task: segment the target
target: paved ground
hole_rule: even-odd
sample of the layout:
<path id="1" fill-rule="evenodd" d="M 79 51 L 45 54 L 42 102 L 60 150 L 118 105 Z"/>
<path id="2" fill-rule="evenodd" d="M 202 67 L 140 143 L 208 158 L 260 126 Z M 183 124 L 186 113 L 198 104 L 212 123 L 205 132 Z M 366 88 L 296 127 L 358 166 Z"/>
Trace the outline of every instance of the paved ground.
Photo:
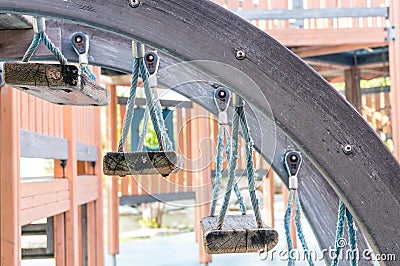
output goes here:
<path id="1" fill-rule="evenodd" d="M 141 229 L 137 221 L 139 217 L 134 213 L 127 215 L 126 212 L 132 212 L 132 210 L 119 210 L 126 214 L 120 216 L 121 235 L 120 252 L 116 257 L 118 266 L 198 266 L 198 246 L 195 242 L 195 236 L 194 232 L 176 233 L 169 229 L 163 232 L 173 233 L 172 235 L 164 236 L 159 236 L 155 230 Z M 268 258 L 264 261 L 260 260 L 257 253 L 243 254 L 225 254 L 213 255 L 213 261 L 209 266 L 220 266 L 225 265 L 234 266 L 287 265 L 287 261 L 279 257 L 287 257 L 282 217 L 284 212 L 283 200 L 278 196 L 275 203 L 276 219 L 275 224 L 279 234 L 280 240 L 275 250 L 268 253 Z M 181 210 L 173 211 L 166 214 L 164 218 L 164 224 L 168 227 L 178 228 L 182 225 L 193 224 L 193 209 L 189 208 Z M 321 254 L 314 236 L 306 220 L 302 219 L 304 230 L 310 249 Z M 22 266 L 47 266 L 54 265 L 54 260 L 26 260 L 22 262 Z M 112 258 L 106 254 L 106 266 L 112 266 Z M 309 265 L 303 261 L 298 261 L 295 266 Z M 319 266 L 325 265 L 322 261 L 316 261 L 314 265 Z"/>

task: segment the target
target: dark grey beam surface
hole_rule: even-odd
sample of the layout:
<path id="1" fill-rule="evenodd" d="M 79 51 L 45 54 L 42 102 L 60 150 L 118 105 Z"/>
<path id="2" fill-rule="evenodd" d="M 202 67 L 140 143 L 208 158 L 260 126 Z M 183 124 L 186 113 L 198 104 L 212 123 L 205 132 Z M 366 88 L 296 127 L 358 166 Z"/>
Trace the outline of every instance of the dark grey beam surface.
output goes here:
<path id="1" fill-rule="evenodd" d="M 376 253 L 390 253 L 400 256 L 399 242 L 400 232 L 397 228 L 400 223 L 400 216 L 392 210 L 400 210 L 400 166 L 373 130 L 345 100 L 342 96 L 305 63 L 275 40 L 260 30 L 210 1 L 179 0 L 161 1 L 143 0 L 139 8 L 131 9 L 127 2 L 105 2 L 101 0 L 65 2 L 61 0 L 38 0 L 27 5 L 15 0 L 3 0 L 0 4 L 1 10 L 61 18 L 79 21 L 141 41 L 185 60 L 214 60 L 241 70 L 260 87 L 261 93 L 250 88 L 254 86 L 250 82 L 243 83 L 242 76 L 235 76 L 218 68 L 198 64 L 198 68 L 202 68 L 244 98 L 261 113 L 269 113 L 265 100 L 267 98 L 274 114 L 275 122 L 313 164 L 346 203 Z M 246 54 L 245 60 L 237 60 L 234 53 L 236 49 L 242 49 Z M 342 147 L 347 144 L 351 144 L 354 152 L 349 155 L 342 153 Z M 396 262 L 384 262 L 385 265 L 396 265 Z"/>
<path id="2" fill-rule="evenodd" d="M 317 240 L 322 248 L 329 248 L 334 241 L 335 234 L 337 203 L 338 199 L 330 186 L 307 158 L 304 158 L 301 174 L 300 189 L 299 191 L 304 210 L 310 223 L 316 235 Z M 90 36 L 91 43 L 90 58 L 92 64 L 112 68 L 125 73 L 129 73 L 132 65 L 131 48 L 131 41 L 118 35 L 79 25 L 53 21 L 47 23 L 48 28 L 54 27 L 61 28 L 64 35 L 62 45 L 64 55 L 71 61 L 77 61 L 76 55 L 72 50 L 68 38 L 71 34 L 78 30 L 83 31 Z M 265 139 L 270 139 L 274 137 L 275 132 L 272 132 L 260 130 L 260 126 L 270 126 L 268 119 L 264 113 L 258 111 L 257 115 L 258 121 L 255 116 L 254 112 L 248 109 L 248 105 L 246 105 L 247 114 L 251 131 L 259 133 L 252 136 L 255 143 L 255 147 L 272 166 L 285 183 L 287 184 L 287 173 L 283 166 L 283 156 L 287 149 L 297 149 L 290 139 L 286 137 L 280 128 L 276 128 L 276 146 L 273 141 L 270 146 L 263 150 L 259 144 Z M 207 82 L 200 83 L 196 82 L 188 83 L 183 82 L 183 86 L 175 86 L 177 82 L 173 82 L 160 78 L 159 82 L 167 87 L 170 87 L 201 105 L 216 115 L 217 111 L 213 102 L 212 95 L 213 90 Z M 161 57 L 161 66 L 160 74 L 164 73 L 164 69 L 171 65 L 179 63 L 180 62 L 164 54 Z M 184 80 L 190 80 L 196 76 L 196 72 L 192 73 L 180 73 L 180 77 Z M 362 238 L 359 244 L 360 249 L 367 246 Z M 276 149 L 276 156 L 272 153 L 267 151 Z M 212 77 L 205 77 L 212 80 Z"/>
<path id="3" fill-rule="evenodd" d="M 181 200 L 195 199 L 195 192 L 180 192 L 176 193 L 152 194 L 139 195 L 121 196 L 120 199 L 120 205 L 135 205 L 144 203 L 155 202 L 171 202 Z"/>
<path id="4" fill-rule="evenodd" d="M 354 18 L 363 17 L 388 17 L 388 7 L 356 7 L 354 8 L 335 8 L 313 9 L 274 9 L 270 10 L 264 9 L 252 9 L 236 11 L 233 11 L 234 13 L 247 20 L 282 20 L 295 19 L 324 18 L 337 18 L 350 17 Z"/>
<path id="5" fill-rule="evenodd" d="M 160 102 L 163 107 L 169 107 L 188 108 L 192 108 L 193 106 L 192 102 L 188 101 L 167 100 L 165 100 L 161 99 Z M 135 104 L 138 106 L 145 106 L 146 104 L 146 99 L 144 98 L 136 98 L 135 100 Z M 118 97 L 118 104 L 122 105 L 126 105 L 127 103 L 128 98 L 126 97 Z"/>

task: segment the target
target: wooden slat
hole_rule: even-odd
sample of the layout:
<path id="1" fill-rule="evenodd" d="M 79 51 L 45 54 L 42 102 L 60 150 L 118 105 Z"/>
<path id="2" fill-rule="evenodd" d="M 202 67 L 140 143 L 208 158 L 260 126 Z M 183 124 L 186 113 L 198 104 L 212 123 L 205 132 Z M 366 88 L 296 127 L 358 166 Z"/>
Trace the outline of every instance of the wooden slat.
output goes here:
<path id="1" fill-rule="evenodd" d="M 87 252 L 88 262 L 87 266 L 95 266 L 100 265 L 96 263 L 97 259 L 96 241 L 97 241 L 96 233 L 99 231 L 96 227 L 96 215 L 95 202 L 90 202 L 86 204 L 87 227 Z"/>
<path id="2" fill-rule="evenodd" d="M 36 112 L 35 103 L 36 105 L 36 100 L 37 98 L 31 95 L 29 95 L 28 98 L 28 104 L 29 112 L 28 110 L 29 116 L 28 121 L 29 126 L 28 129 L 32 131 L 36 131 L 36 115 L 35 117 Z"/>
<path id="3" fill-rule="evenodd" d="M 0 218 L 0 237 L 1 241 L 0 250 L 0 255 L 1 265 L 20 265 L 21 251 L 21 227 L 22 223 L 20 213 L 20 159 L 19 114 L 15 111 L 19 109 L 19 99 L 15 90 L 8 85 L 1 87 L 0 96 L 0 106 L 1 110 L 0 117 L 0 183 L 1 190 L 0 197 L 0 207 L 1 211 Z"/>
<path id="4" fill-rule="evenodd" d="M 118 191 L 118 177 L 115 176 L 111 177 L 107 177 L 107 230 L 108 252 L 111 256 L 119 253 L 119 215 L 118 208 L 119 204 Z M 115 85 L 107 85 L 107 87 L 110 91 L 110 105 L 106 108 L 107 120 L 107 150 L 117 150 L 117 106 L 118 100 Z"/>
<path id="5" fill-rule="evenodd" d="M 329 46 L 338 45 L 367 43 L 380 43 L 385 42 L 385 38 L 387 37 L 387 32 L 382 28 L 365 28 L 361 29 L 340 29 L 332 30 L 328 29 L 306 30 L 297 29 L 275 30 L 269 30 L 267 33 L 282 43 L 287 46 L 306 46 L 331 45 Z M 337 38 L 337 36 L 341 36 L 341 38 Z"/>
<path id="6" fill-rule="evenodd" d="M 65 240 L 66 242 L 65 233 L 65 212 L 54 216 L 54 258 L 57 266 L 65 266 L 66 261 L 65 256 L 66 255 L 65 250 Z M 63 181 L 68 187 L 68 180 L 63 178 L 63 171 L 59 161 L 55 159 L 54 164 L 54 177 L 58 180 L 65 180 Z"/>
<path id="7" fill-rule="evenodd" d="M 97 147 L 92 145 L 86 144 L 81 142 L 77 142 L 77 160 L 80 161 L 92 162 L 96 162 L 98 158 Z M 87 135 L 89 136 L 93 134 L 91 134 L 85 131 L 81 134 L 83 135 Z M 84 124 L 87 122 L 83 121 L 81 122 Z"/>
<path id="8" fill-rule="evenodd" d="M 40 99 L 36 99 L 36 105 L 35 103 L 36 111 L 35 115 L 36 114 L 35 118 L 36 122 L 36 132 L 43 134 L 43 125 L 42 121 L 43 117 L 42 116 L 43 112 L 42 107 L 43 101 Z"/>
<path id="9" fill-rule="evenodd" d="M 78 205 L 81 205 L 95 200 L 98 199 L 99 194 L 98 191 L 98 180 L 97 176 L 78 176 L 76 182 L 76 188 L 77 194 L 76 201 Z"/>
<path id="10" fill-rule="evenodd" d="M 41 191 L 42 193 L 40 194 L 30 196 L 21 198 L 21 210 L 24 210 L 38 207 L 44 205 L 48 204 L 50 202 L 56 202 L 61 201 L 67 199 L 69 199 L 69 190 L 63 190 L 65 191 L 60 191 L 49 193 L 44 193 Z"/>
<path id="11" fill-rule="evenodd" d="M 20 119 L 21 125 L 20 124 L 21 129 L 28 129 L 29 127 L 29 108 L 28 103 L 29 105 L 28 98 L 28 94 L 21 92 L 20 96 L 21 102 L 21 109 L 20 113 L 21 117 Z"/>
<path id="12" fill-rule="evenodd" d="M 132 195 L 124 196 L 120 197 L 120 205 L 133 205 L 152 202 L 170 202 L 174 201 L 181 200 L 195 199 L 195 193 L 193 192 L 179 192 L 177 193 L 163 193 L 159 194 L 155 193 L 154 194 Z"/>
<path id="13" fill-rule="evenodd" d="M 40 195 L 44 193 L 44 191 L 47 193 L 52 193 L 64 191 L 68 191 L 69 187 L 68 180 L 64 179 L 55 179 L 50 181 L 32 182 L 25 182 L 21 184 L 21 197 L 24 198 L 36 195 Z"/>
<path id="14" fill-rule="evenodd" d="M 269 227 L 257 228 L 257 226 L 254 215 L 226 215 L 222 229 L 223 230 L 216 230 L 218 216 L 211 217 L 211 216 L 204 217 L 201 222 L 203 233 L 203 238 L 205 251 L 210 254 L 234 253 L 258 252 L 261 250 L 271 251 L 278 242 L 278 232 Z"/>
<path id="15" fill-rule="evenodd" d="M 27 130 L 21 129 L 20 139 L 21 143 L 21 157 L 34 158 L 39 158 L 54 159 L 63 160 L 68 159 L 68 141 L 65 139 L 42 134 Z"/>
<path id="16" fill-rule="evenodd" d="M 5 63 L 3 73 L 5 82 L 21 90 L 40 98 L 56 104 L 71 105 L 90 105 L 103 106 L 109 104 L 109 92 L 98 85 L 93 81 L 77 67 L 73 65 L 48 64 L 32 63 Z M 41 113 L 41 106 L 39 101 L 37 111 Z"/>
<path id="17" fill-rule="evenodd" d="M 69 164 L 68 162 L 65 168 L 65 175 L 70 187 L 70 208 L 65 215 L 65 232 L 66 244 L 65 248 L 66 252 L 65 261 L 66 265 L 79 265 L 79 252 L 78 229 L 79 222 L 78 219 L 78 210 L 76 189 L 77 165 L 77 134 L 78 126 L 75 122 L 77 118 L 76 107 L 70 106 L 65 106 L 63 109 L 63 134 L 68 140 L 68 158 Z"/>
<path id="18" fill-rule="evenodd" d="M 69 197 L 68 199 L 64 199 L 59 201 L 54 202 L 50 202 L 44 205 L 42 205 L 32 208 L 21 210 L 21 224 L 23 225 L 28 224 L 34 221 L 42 218 L 49 217 L 68 211 L 70 208 L 70 202 Z"/>
<path id="19" fill-rule="evenodd" d="M 96 264 L 93 265 L 104 265 L 104 225 L 103 223 L 104 219 L 103 210 L 103 176 L 101 172 L 102 167 L 101 163 L 102 151 L 102 145 L 101 122 L 101 108 L 93 108 L 94 112 L 93 117 L 93 130 L 94 134 L 93 139 L 93 145 L 97 147 L 97 152 L 98 156 L 97 160 L 98 162 L 95 167 L 95 173 L 98 179 L 98 199 L 94 202 L 95 216 L 95 228 L 88 228 L 88 241 L 90 246 L 92 234 L 92 229 L 96 230 L 95 231 L 95 243 L 96 253 L 94 258 L 90 254 L 90 249 L 88 254 L 89 256 L 89 266 L 93 266 L 92 262 Z M 100 79 L 101 69 L 100 67 L 93 67 L 93 72 L 96 76 L 98 81 Z M 88 204 L 88 215 L 90 214 L 90 204 Z M 92 224 L 88 216 L 88 226 Z"/>
<path id="20" fill-rule="evenodd" d="M 137 175 L 160 174 L 166 176 L 172 173 L 179 171 L 179 169 L 183 167 L 183 159 L 180 155 L 173 151 L 168 151 L 164 152 L 158 151 L 156 152 L 109 152 L 104 156 L 103 163 L 103 173 L 106 175 L 117 175 L 121 176 L 132 175 Z"/>
<path id="21" fill-rule="evenodd" d="M 275 186 L 274 177 L 274 173 L 272 169 L 273 168 L 269 169 L 268 174 L 264 180 L 262 184 L 263 186 L 263 197 L 264 213 L 266 213 L 266 224 L 273 228 L 275 227 L 275 223 L 274 202 Z"/>

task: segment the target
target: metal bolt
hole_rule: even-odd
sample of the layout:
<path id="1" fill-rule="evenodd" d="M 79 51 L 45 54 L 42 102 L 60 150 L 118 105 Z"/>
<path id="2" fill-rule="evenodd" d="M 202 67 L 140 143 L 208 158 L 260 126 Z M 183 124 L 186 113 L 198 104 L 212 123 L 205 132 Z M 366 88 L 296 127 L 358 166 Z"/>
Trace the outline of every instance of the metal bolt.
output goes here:
<path id="1" fill-rule="evenodd" d="M 350 144 L 346 144 L 348 145 L 345 145 L 342 149 L 345 154 L 348 155 L 352 153 L 352 146 Z"/>
<path id="2" fill-rule="evenodd" d="M 245 59 L 246 55 L 244 51 L 242 50 L 237 50 L 235 54 L 236 59 L 241 60 Z"/>
<path id="3" fill-rule="evenodd" d="M 137 8 L 140 4 L 140 1 L 138 0 L 129 0 L 129 6 L 133 8 Z"/>

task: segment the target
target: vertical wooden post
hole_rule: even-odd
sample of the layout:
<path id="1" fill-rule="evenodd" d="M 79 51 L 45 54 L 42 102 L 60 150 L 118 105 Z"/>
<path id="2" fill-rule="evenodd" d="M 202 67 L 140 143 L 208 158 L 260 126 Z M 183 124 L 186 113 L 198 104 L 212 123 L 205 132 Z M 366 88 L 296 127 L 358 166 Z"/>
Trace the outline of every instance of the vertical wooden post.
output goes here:
<path id="1" fill-rule="evenodd" d="M 400 120 L 399 116 L 400 108 L 400 73 L 399 75 L 400 67 L 400 5 L 399 1 L 395 0 L 390 0 L 389 12 L 390 10 L 389 19 L 392 26 L 393 24 L 397 36 L 395 40 L 389 40 L 389 62 L 391 85 L 391 91 L 390 89 L 391 97 L 391 113 L 392 133 L 395 152 L 397 159 L 400 159 Z"/>
<path id="2" fill-rule="evenodd" d="M 55 261 L 57 266 L 64 266 L 66 265 L 65 260 L 66 260 L 65 239 L 65 213 L 60 213 L 62 214 L 55 215 L 54 218 L 54 255 Z M 60 164 L 60 160 L 55 160 L 54 163 L 54 177 L 57 178 L 63 178 L 63 170 Z"/>
<path id="3" fill-rule="evenodd" d="M 263 185 L 263 191 L 264 207 L 266 214 L 266 224 L 271 227 L 274 228 L 275 225 L 274 220 L 275 222 L 274 209 L 274 196 L 275 192 L 274 181 L 274 171 L 270 168 L 267 175 L 266 180 L 264 180 Z M 264 162 L 263 158 L 262 162 Z M 262 169 L 265 167 L 261 167 Z"/>
<path id="4" fill-rule="evenodd" d="M 108 236 L 107 240 L 108 244 L 108 253 L 111 255 L 115 255 L 119 253 L 119 217 L 118 208 L 119 204 L 118 191 L 118 177 L 115 176 L 111 177 L 107 177 L 107 221 L 107 230 Z M 107 149 L 115 151 L 117 148 L 117 109 L 118 99 L 115 85 L 109 85 L 106 87 L 110 90 L 111 96 L 110 104 L 107 108 L 107 138 L 108 142 Z"/>
<path id="5" fill-rule="evenodd" d="M 360 81 L 357 66 L 354 66 L 349 69 L 344 71 L 345 81 L 345 96 L 348 101 L 360 112 L 361 110 L 361 96 Z"/>
<path id="6" fill-rule="evenodd" d="M 95 131 L 94 129 L 95 135 L 94 143 L 97 148 L 97 152 L 98 156 L 97 161 L 95 168 L 95 173 L 98 177 L 98 191 L 99 195 L 97 200 L 94 203 L 94 211 L 96 216 L 95 221 L 95 233 L 96 257 L 95 261 L 89 260 L 89 265 L 104 266 L 104 227 L 103 222 L 104 218 L 103 211 L 103 185 L 102 162 L 102 147 L 101 124 L 101 108 L 95 108 L 94 122 Z M 93 67 L 93 72 L 96 76 L 98 80 L 100 80 L 101 68 L 97 67 Z M 88 204 L 88 209 L 91 208 Z"/>
<path id="7" fill-rule="evenodd" d="M 68 141 L 68 160 L 65 169 L 65 177 L 69 180 L 70 190 L 70 200 L 71 204 L 70 210 L 66 212 L 65 216 L 66 242 L 66 265 L 79 265 L 79 235 L 78 206 L 76 200 L 75 190 L 76 185 L 77 171 L 77 132 L 78 128 L 76 123 L 77 119 L 77 107 L 69 106 L 64 106 L 63 111 L 64 136 Z"/>
<path id="8" fill-rule="evenodd" d="M 211 181 L 211 163 L 212 159 L 210 155 L 211 153 L 211 147 L 208 145 L 202 146 L 200 151 L 200 141 L 204 138 L 209 137 L 210 133 L 210 126 L 209 119 L 204 118 L 209 114 L 204 109 L 197 105 L 194 108 L 194 116 L 196 128 L 191 136 L 191 142 L 193 155 L 192 158 L 201 158 L 196 167 L 194 174 L 194 185 L 196 193 L 195 222 L 195 232 L 197 236 L 199 255 L 199 262 L 203 265 L 208 265 L 208 263 L 212 261 L 212 256 L 204 252 L 203 241 L 201 235 L 200 221 L 202 217 L 209 215 L 210 209 Z M 207 168 L 203 166 L 208 165 Z"/>
<path id="9" fill-rule="evenodd" d="M 20 144 L 19 111 L 19 107 L 20 101 L 18 97 L 20 93 L 7 85 L 0 88 L 0 106 L 1 110 L 0 119 L 0 186 L 1 190 L 0 199 L 0 207 L 1 211 L 0 222 L 0 228 L 1 248 L 0 246 L 1 265 L 13 266 L 20 265 L 21 253 L 21 246 L 20 242 L 21 238 L 20 203 Z"/>

